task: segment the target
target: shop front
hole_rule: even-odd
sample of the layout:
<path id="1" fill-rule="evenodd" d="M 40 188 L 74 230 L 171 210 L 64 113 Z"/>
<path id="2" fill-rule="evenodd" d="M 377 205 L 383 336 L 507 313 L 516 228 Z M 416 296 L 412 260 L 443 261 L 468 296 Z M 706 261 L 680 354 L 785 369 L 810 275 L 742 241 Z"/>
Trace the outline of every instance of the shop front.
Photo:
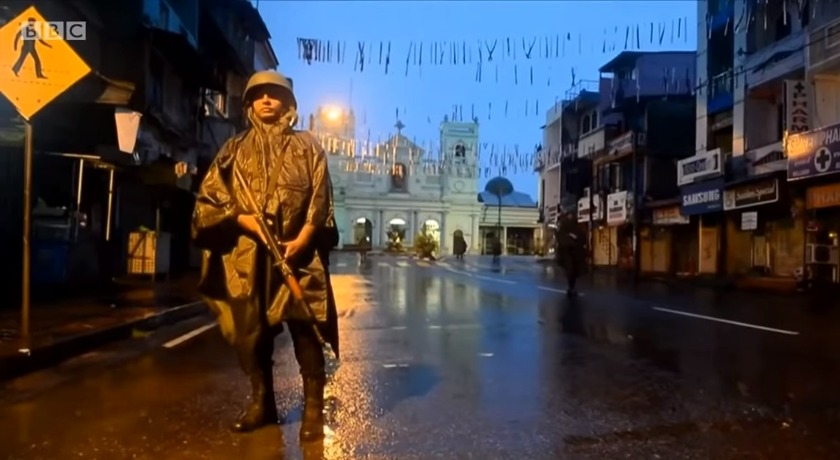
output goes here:
<path id="1" fill-rule="evenodd" d="M 592 252 L 592 265 L 597 266 L 612 266 L 616 265 L 618 253 L 617 250 L 617 240 L 615 227 L 605 226 L 605 210 L 604 201 L 602 196 L 585 196 L 578 201 L 578 223 L 587 226 Z"/>
<path id="2" fill-rule="evenodd" d="M 802 266 L 803 222 L 792 210 L 796 209 L 796 202 L 783 195 L 786 189 L 778 178 L 765 178 L 747 183 L 729 186 L 724 192 L 724 210 L 726 214 L 726 228 L 727 240 L 726 265 L 728 274 L 739 276 L 746 275 L 794 278 L 798 268 Z"/>
<path id="3" fill-rule="evenodd" d="M 690 219 L 682 214 L 679 204 L 652 209 L 651 225 L 642 228 L 640 232 L 640 255 L 641 271 L 651 273 L 675 273 L 683 275 L 694 272 L 696 258 L 691 255 L 696 253 L 697 235 L 696 229 L 689 225 Z"/>
<path id="4" fill-rule="evenodd" d="M 610 245 L 610 250 L 615 252 L 615 263 L 610 259 L 610 265 L 616 264 L 619 268 L 626 269 L 634 269 L 633 240 L 633 229 L 629 216 L 631 216 L 632 196 L 626 191 L 620 191 L 607 195 L 607 211 L 606 222 L 613 244 Z"/>
<path id="5" fill-rule="evenodd" d="M 789 136 L 784 141 L 785 152 L 788 158 L 787 178 L 789 186 L 799 186 L 804 188 L 806 215 L 804 224 L 805 228 L 804 263 L 807 275 L 813 282 L 840 283 L 840 241 L 837 236 L 840 231 L 840 154 L 840 123 L 822 128 Z"/>
<path id="6" fill-rule="evenodd" d="M 696 249 L 691 247 L 674 247 L 673 250 L 682 252 L 678 257 L 693 258 L 689 273 L 703 275 L 711 275 L 721 273 L 721 261 L 720 254 L 725 252 L 726 242 L 726 235 L 724 231 L 723 207 L 723 194 L 724 182 L 722 177 L 708 181 L 695 183 L 681 187 L 681 202 L 680 209 L 683 216 L 690 216 L 696 229 L 697 241 Z"/>
<path id="7" fill-rule="evenodd" d="M 806 190 L 806 208 L 808 212 L 808 219 L 806 227 L 805 261 L 808 267 L 812 278 L 833 283 L 840 283 L 840 231 L 840 182 L 810 187 Z"/>

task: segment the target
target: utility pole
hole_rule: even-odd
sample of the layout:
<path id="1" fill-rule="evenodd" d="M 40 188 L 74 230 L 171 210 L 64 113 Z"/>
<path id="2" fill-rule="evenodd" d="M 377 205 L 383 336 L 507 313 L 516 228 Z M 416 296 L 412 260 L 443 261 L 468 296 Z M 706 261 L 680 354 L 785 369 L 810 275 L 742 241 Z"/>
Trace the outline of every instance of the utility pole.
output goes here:
<path id="1" fill-rule="evenodd" d="M 632 214 L 632 248 L 634 268 L 633 273 L 633 280 L 637 283 L 640 277 L 640 256 L 638 248 L 640 247 L 639 205 L 641 200 L 639 199 L 638 160 L 638 152 L 636 139 L 639 134 L 634 130 L 631 138 L 632 146 L 632 172 L 633 176 L 632 185 L 632 203 L 633 207 Z"/>

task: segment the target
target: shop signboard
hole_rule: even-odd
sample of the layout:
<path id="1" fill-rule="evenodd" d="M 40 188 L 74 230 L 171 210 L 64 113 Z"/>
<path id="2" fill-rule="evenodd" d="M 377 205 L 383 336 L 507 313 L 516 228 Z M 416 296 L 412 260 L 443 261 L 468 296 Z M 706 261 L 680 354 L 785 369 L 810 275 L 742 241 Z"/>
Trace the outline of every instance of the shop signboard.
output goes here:
<path id="1" fill-rule="evenodd" d="M 723 163 L 720 149 L 713 149 L 715 150 L 706 151 L 699 153 L 691 157 L 679 160 L 677 164 L 678 185 L 683 186 L 693 183 L 698 180 L 712 177 L 722 175 L 723 171 Z"/>
<path id="2" fill-rule="evenodd" d="M 719 178 L 711 181 L 703 182 L 690 185 L 681 188 L 681 210 L 683 215 L 697 215 L 721 211 L 723 208 L 722 190 L 724 186 L 723 178 Z"/>
<path id="3" fill-rule="evenodd" d="M 667 207 L 653 209 L 653 224 L 660 226 L 669 225 L 688 224 L 690 221 L 689 217 L 682 214 L 680 206 L 671 206 Z"/>
<path id="4" fill-rule="evenodd" d="M 578 223 L 586 223 L 592 221 L 597 221 L 603 219 L 604 215 L 604 212 L 602 204 L 603 200 L 600 196 L 591 197 L 591 199 L 594 209 L 590 209 L 590 196 L 586 196 L 578 200 L 577 219 Z"/>
<path id="5" fill-rule="evenodd" d="M 790 181 L 832 174 L 840 172 L 840 123 L 803 133 L 787 136 L 784 147 L 788 160 L 788 180 Z"/>
<path id="6" fill-rule="evenodd" d="M 618 192 L 607 195 L 607 224 L 611 226 L 621 225 L 627 221 L 628 217 L 628 195 L 627 191 L 620 191 Z"/>
<path id="7" fill-rule="evenodd" d="M 726 211 L 762 205 L 777 202 L 779 199 L 779 194 L 778 179 L 770 179 L 736 187 L 724 191 L 723 206 Z"/>
<path id="8" fill-rule="evenodd" d="M 812 187 L 808 188 L 806 192 L 806 209 L 816 209 L 834 207 L 840 206 L 840 183 L 836 183 L 827 185 Z"/>

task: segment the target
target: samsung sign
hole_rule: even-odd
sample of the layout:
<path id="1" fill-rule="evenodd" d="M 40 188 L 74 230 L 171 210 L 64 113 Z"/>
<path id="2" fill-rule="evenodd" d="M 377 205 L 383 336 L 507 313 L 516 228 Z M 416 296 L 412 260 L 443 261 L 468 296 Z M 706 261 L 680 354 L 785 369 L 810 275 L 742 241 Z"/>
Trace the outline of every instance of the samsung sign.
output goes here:
<path id="1" fill-rule="evenodd" d="M 681 188 L 681 208 L 682 214 L 688 216 L 720 211 L 723 210 L 723 190 L 724 184 L 723 179 L 717 179 L 711 181 L 689 185 Z"/>
<path id="2" fill-rule="evenodd" d="M 679 161 L 677 165 L 678 181 L 678 185 L 688 185 L 701 178 L 719 175 L 723 174 L 723 167 L 720 149 L 709 150 Z"/>

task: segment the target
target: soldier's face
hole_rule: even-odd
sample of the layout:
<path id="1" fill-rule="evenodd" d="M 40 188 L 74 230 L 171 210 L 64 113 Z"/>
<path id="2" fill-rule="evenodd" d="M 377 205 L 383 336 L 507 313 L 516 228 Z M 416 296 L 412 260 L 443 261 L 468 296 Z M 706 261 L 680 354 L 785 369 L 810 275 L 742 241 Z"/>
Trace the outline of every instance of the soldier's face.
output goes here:
<path id="1" fill-rule="evenodd" d="M 282 95 L 281 90 L 268 86 L 270 87 L 258 88 L 255 93 L 255 97 L 252 103 L 252 109 L 257 117 L 264 123 L 272 123 L 277 121 L 282 114 L 283 110 Z"/>

